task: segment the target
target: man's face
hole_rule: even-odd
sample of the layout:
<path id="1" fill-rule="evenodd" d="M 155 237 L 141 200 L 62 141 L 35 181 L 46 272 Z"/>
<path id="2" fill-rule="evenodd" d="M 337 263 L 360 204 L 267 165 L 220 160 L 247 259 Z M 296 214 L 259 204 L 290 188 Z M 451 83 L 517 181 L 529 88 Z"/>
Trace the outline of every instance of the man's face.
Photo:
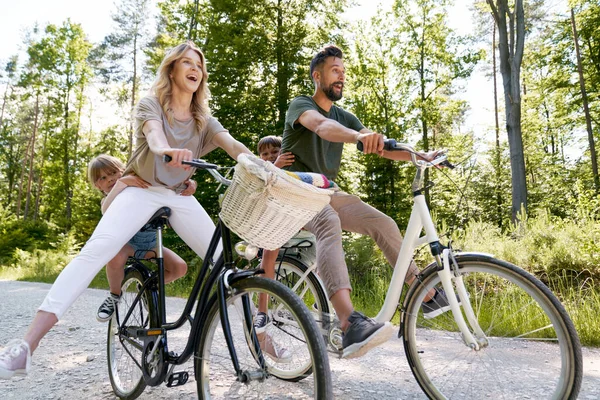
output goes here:
<path id="1" fill-rule="evenodd" d="M 343 90 L 345 79 L 345 69 L 342 59 L 335 57 L 328 57 L 322 67 L 322 71 L 320 72 L 319 87 L 330 101 L 335 101 L 340 100 L 343 95 Z"/>

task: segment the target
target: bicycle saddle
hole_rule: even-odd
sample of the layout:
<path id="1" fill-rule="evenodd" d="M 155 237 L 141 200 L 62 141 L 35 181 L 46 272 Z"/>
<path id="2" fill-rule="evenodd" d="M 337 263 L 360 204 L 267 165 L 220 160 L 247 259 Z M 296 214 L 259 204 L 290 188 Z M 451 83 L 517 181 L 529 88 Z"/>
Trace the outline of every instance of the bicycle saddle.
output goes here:
<path id="1" fill-rule="evenodd" d="M 157 229 L 159 227 L 164 226 L 168 224 L 168 219 L 171 213 L 171 209 L 168 207 L 163 207 L 158 210 L 155 213 L 149 220 L 147 224 L 140 230 L 143 231 L 149 230 L 153 229 Z"/>

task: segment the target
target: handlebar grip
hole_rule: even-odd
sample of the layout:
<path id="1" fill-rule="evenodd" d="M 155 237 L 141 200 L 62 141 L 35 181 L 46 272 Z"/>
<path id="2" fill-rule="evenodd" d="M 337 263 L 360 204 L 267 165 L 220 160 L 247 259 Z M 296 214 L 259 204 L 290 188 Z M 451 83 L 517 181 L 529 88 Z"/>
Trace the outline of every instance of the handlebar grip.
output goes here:
<path id="1" fill-rule="evenodd" d="M 396 143 L 397 143 L 395 139 L 384 139 L 384 150 L 389 150 L 387 151 L 395 150 L 396 148 Z M 360 152 L 364 151 L 364 146 L 362 142 L 358 140 L 357 144 L 357 148 Z"/>

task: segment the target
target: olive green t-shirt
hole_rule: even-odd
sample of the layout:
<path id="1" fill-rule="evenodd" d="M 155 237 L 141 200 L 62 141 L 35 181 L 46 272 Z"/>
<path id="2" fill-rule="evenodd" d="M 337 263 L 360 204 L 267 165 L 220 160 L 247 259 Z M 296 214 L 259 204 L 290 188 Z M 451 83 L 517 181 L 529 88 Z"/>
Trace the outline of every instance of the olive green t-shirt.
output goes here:
<path id="1" fill-rule="evenodd" d="M 132 172 L 154 186 L 163 186 L 174 190 L 179 193 L 187 187 L 183 183 L 192 176 L 195 170 L 193 167 L 188 170 L 172 167 L 163 162 L 162 157 L 151 152 L 143 131 L 143 126 L 146 121 L 156 120 L 161 122 L 168 144 L 173 148 L 185 148 L 191 150 L 195 158 L 199 158 L 216 148 L 212 141 L 216 134 L 227 130 L 213 117 L 209 117 L 202 132 L 198 132 L 196 122 L 193 118 L 187 121 L 181 121 L 174 118 L 172 126 L 170 125 L 158 100 L 155 96 L 148 96 L 141 99 L 134 110 L 134 129 L 135 149 L 127 165 L 124 176 Z"/>
<path id="2" fill-rule="evenodd" d="M 311 96 L 299 96 L 291 101 L 286 115 L 281 152 L 292 152 L 295 157 L 294 163 L 285 169 L 293 171 L 321 173 L 331 180 L 335 180 L 338 174 L 342 157 L 343 143 L 331 142 L 322 138 L 299 123 L 295 123 L 302 114 L 309 110 L 316 110 L 327 118 L 335 120 L 345 127 L 358 131 L 362 130 L 364 127 L 357 117 L 339 107 L 332 105 L 331 109 L 327 112 L 318 106 Z"/>

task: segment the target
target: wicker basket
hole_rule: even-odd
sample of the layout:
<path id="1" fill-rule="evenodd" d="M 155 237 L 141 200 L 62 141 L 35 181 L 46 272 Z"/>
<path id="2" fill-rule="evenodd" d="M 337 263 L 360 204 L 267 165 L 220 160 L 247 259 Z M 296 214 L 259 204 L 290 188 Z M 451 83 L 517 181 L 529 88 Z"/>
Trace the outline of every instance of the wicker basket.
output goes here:
<path id="1" fill-rule="evenodd" d="M 321 189 L 303 182 L 288 175 L 277 167 L 254 156 L 242 154 L 238 159 L 231 185 L 227 190 L 223 199 L 220 215 L 221 219 L 228 228 L 250 243 L 259 247 L 271 250 L 279 248 L 329 203 L 333 190 L 327 189 Z"/>

